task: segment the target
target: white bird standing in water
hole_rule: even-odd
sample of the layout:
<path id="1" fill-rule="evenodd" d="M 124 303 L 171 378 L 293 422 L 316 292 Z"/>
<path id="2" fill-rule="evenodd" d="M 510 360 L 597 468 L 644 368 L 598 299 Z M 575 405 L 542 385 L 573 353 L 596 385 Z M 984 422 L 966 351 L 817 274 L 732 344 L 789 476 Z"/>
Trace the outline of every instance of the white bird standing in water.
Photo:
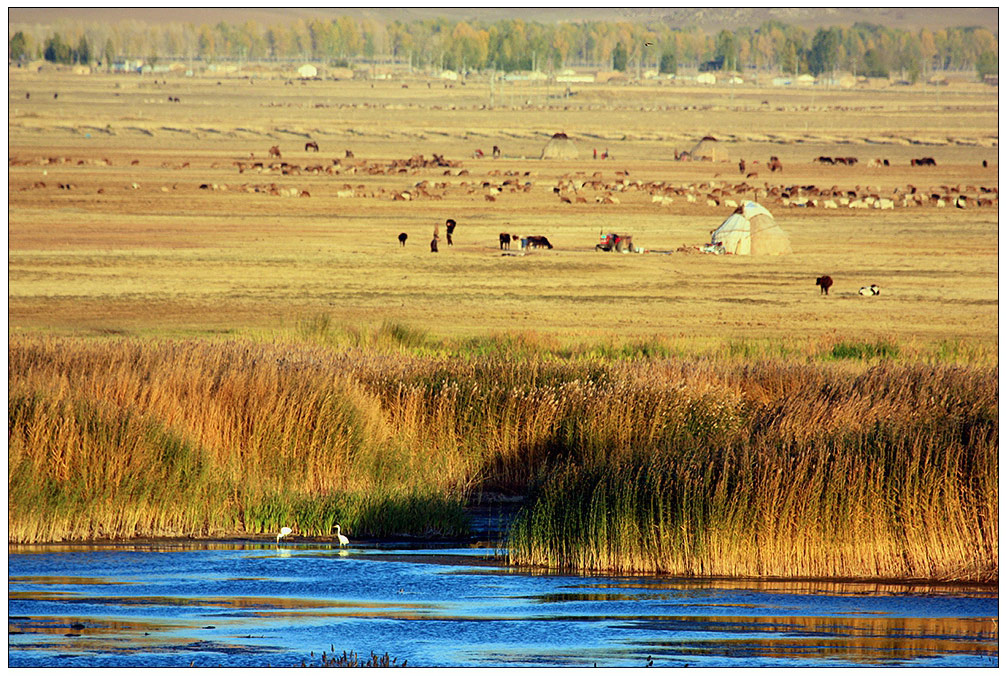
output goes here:
<path id="1" fill-rule="evenodd" d="M 336 533 L 339 543 L 340 547 L 344 546 L 349 544 L 349 541 L 347 537 L 341 534 L 341 528 L 339 524 L 336 524 L 335 527 Z"/>
<path id="2" fill-rule="evenodd" d="M 292 533 L 292 529 L 288 527 L 282 527 L 279 533 L 276 538 L 277 545 L 281 538 Z"/>

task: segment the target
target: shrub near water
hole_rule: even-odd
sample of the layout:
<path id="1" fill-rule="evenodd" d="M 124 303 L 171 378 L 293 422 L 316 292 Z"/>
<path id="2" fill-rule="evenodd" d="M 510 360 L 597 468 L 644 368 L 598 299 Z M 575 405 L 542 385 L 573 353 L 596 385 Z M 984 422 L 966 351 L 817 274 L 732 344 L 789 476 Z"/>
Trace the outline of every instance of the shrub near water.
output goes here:
<path id="1" fill-rule="evenodd" d="M 284 524 L 303 534 L 328 535 L 337 522 L 352 536 L 464 532 L 463 503 L 483 490 L 534 494 L 509 543 L 512 562 L 556 567 L 717 575 L 851 575 L 984 579 L 997 574 L 997 381 L 995 368 L 837 361 L 814 364 L 799 359 L 741 361 L 726 357 L 613 359 L 584 348 L 581 357 L 535 356 L 535 342 L 526 338 L 472 342 L 473 353 L 437 356 L 435 341 L 428 336 L 410 353 L 408 333 L 384 327 L 375 335 L 393 338 L 389 347 L 340 348 L 300 343 L 46 339 L 12 336 L 9 355 L 10 529 L 12 542 L 146 535 L 202 535 L 238 531 L 274 533 Z"/>

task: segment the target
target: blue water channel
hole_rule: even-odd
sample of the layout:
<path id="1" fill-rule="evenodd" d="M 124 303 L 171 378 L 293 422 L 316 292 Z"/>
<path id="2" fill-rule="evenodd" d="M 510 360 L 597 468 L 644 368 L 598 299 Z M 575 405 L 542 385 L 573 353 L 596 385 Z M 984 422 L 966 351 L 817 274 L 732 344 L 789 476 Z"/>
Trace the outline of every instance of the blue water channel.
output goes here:
<path id="1" fill-rule="evenodd" d="M 460 666 L 471 667 L 561 666 L 656 667 L 865 666 L 998 667 L 998 588 L 863 582 L 695 580 L 665 577 L 584 576 L 509 569 L 485 547 L 350 544 L 345 550 L 326 544 L 235 541 L 130 545 L 9 547 L 9 667 L 274 666 L 320 665 L 322 652 L 385 655 L 410 667 Z"/>

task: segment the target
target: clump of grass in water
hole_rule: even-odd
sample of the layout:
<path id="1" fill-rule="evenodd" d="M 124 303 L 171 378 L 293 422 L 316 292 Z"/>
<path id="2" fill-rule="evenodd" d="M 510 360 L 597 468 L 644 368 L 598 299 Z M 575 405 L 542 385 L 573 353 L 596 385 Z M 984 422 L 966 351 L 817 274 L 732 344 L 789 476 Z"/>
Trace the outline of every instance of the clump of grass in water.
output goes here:
<path id="1" fill-rule="evenodd" d="M 401 664 L 397 664 L 397 658 L 391 658 L 387 652 L 382 657 L 372 651 L 370 657 L 365 660 L 361 660 L 356 652 L 345 652 L 337 658 L 333 644 L 331 656 L 323 651 L 319 664 L 308 664 L 302 660 L 301 667 L 312 667 L 317 666 L 331 668 L 355 668 L 359 667 L 370 668 L 382 668 L 407 667 L 407 660 L 403 660 Z M 312 652 L 311 657 L 315 657 Z"/>

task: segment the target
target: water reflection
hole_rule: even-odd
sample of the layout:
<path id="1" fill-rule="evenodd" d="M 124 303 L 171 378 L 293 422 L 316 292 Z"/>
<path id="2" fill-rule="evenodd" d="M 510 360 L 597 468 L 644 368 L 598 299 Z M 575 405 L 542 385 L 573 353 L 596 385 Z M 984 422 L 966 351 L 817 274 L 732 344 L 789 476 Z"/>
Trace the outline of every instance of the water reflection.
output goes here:
<path id="1" fill-rule="evenodd" d="M 330 544 L 253 542 L 183 543 L 9 548 L 9 666 L 296 666 L 322 650 L 388 653 L 411 666 L 642 666 L 652 656 L 655 666 L 817 666 L 885 665 L 986 666 L 998 664 L 998 592 L 991 586 L 849 581 L 698 580 L 652 577 L 579 576 L 539 570 L 533 574 L 503 567 L 490 549 L 353 546 L 346 550 Z"/>

